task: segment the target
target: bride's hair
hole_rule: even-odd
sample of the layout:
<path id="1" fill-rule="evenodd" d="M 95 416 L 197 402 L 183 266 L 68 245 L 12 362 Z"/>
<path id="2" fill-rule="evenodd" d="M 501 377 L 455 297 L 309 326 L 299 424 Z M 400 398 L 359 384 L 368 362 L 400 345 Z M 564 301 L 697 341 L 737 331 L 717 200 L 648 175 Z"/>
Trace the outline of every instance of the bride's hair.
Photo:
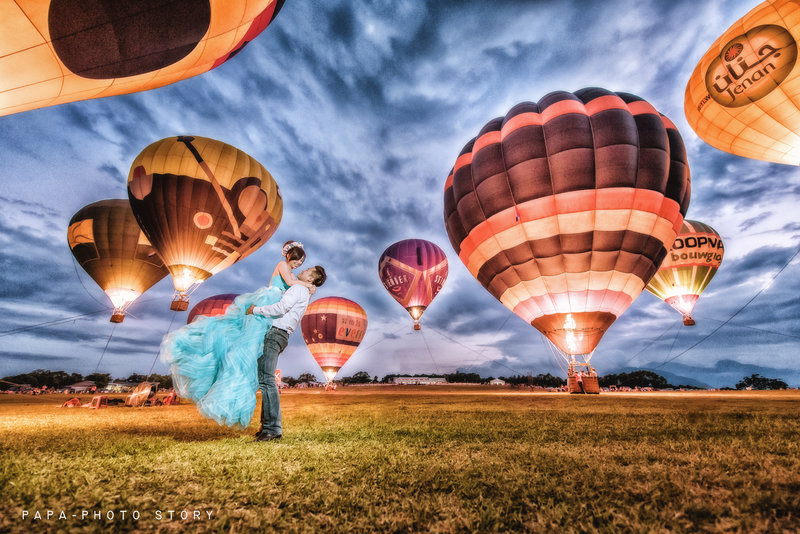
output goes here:
<path id="1" fill-rule="evenodd" d="M 306 256 L 302 243 L 295 241 L 290 240 L 285 243 L 282 249 L 282 255 L 287 259 L 285 261 L 304 260 Z"/>

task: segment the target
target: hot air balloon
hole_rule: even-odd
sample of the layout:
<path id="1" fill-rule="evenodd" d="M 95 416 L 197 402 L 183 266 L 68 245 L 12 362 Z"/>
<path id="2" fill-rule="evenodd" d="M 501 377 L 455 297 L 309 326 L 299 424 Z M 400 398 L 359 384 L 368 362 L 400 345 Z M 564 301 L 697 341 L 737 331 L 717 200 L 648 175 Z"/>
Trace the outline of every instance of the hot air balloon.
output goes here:
<path id="1" fill-rule="evenodd" d="M 232 304 L 234 300 L 238 295 L 236 294 L 220 294 L 205 298 L 194 306 L 189 313 L 187 320 L 187 324 L 191 323 L 197 318 L 202 316 L 211 317 L 223 315 L 228 307 Z"/>
<path id="2" fill-rule="evenodd" d="M 170 309 L 184 312 L 188 307 L 188 294 L 202 281 L 247 256 L 265 243 L 277 228 L 282 216 L 282 201 L 278 187 L 269 172 L 253 158 L 244 152 L 222 142 L 202 137 L 180 136 L 163 139 L 148 146 L 134 160 L 128 178 L 128 191 L 131 207 L 142 229 L 158 252 L 172 275 L 176 294 Z"/>
<path id="3" fill-rule="evenodd" d="M 314 301 L 309 305 L 301 321 L 301 328 L 304 339 L 313 357 L 321 368 L 329 384 L 331 384 L 336 374 L 354 352 L 364 337 L 367 326 L 367 317 L 365 311 L 356 303 L 343 297 L 326 297 Z"/>
<path id="4" fill-rule="evenodd" d="M 92 203 L 79 210 L 70 221 L 68 231 L 68 242 L 75 259 L 108 296 L 114 307 L 110 322 L 119 323 L 123 321 L 126 310 L 136 298 L 168 274 L 167 268 L 141 230 L 126 199 L 109 199 Z"/>
<path id="5" fill-rule="evenodd" d="M 795 165 L 800 164 L 800 66 L 797 61 L 800 32 L 800 4 L 791 0 L 771 0 L 760 4 L 733 25 L 716 40 L 697 65 L 687 84 L 684 106 L 687 120 L 698 136 L 714 147 L 737 155 L 760 160 Z"/>
<path id="6" fill-rule="evenodd" d="M 446 182 L 444 194 L 445 225 L 453 247 L 470 272 L 495 298 L 550 339 L 569 366 L 569 377 L 577 364 L 591 369 L 588 361 L 604 333 L 634 300 L 657 270 L 682 223 L 690 197 L 690 178 L 683 141 L 673 123 L 640 97 L 589 87 L 572 93 L 559 91 L 545 95 L 538 103 L 524 102 L 513 107 L 505 116 L 491 121 L 463 148 Z"/>
<path id="7" fill-rule="evenodd" d="M 664 301 L 683 315 L 684 325 L 691 326 L 695 324 L 691 313 L 698 299 L 716 273 L 722 261 L 724 249 L 721 237 L 712 227 L 698 221 L 684 220 L 682 227 L 670 250 L 657 272 L 646 287 L 647 291 Z"/>
<path id="8" fill-rule="evenodd" d="M 125 0 L 91 0 L 84 2 L 69 0 L 17 0 L 0 4 L 0 116 L 73 101 L 130 93 L 160 87 L 213 69 L 232 57 L 267 27 L 282 7 L 285 0 L 150 0 L 146 2 Z"/>
<path id="9" fill-rule="evenodd" d="M 409 239 L 395 243 L 387 248 L 380 257 L 378 267 L 380 279 L 386 289 L 410 314 L 414 322 L 414 330 L 420 330 L 420 317 L 440 290 L 448 274 L 448 263 L 444 252 L 436 244 L 420 239 Z"/>

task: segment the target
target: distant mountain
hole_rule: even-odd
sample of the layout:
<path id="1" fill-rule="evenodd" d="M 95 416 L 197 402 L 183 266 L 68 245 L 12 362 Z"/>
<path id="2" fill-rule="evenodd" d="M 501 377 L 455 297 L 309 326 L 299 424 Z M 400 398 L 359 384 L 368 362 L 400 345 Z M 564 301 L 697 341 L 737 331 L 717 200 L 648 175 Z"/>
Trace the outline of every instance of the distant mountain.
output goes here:
<path id="1" fill-rule="evenodd" d="M 776 378 L 782 380 L 792 387 L 800 386 L 800 370 L 775 368 L 743 363 L 734 360 L 724 359 L 716 362 L 713 367 L 705 367 L 695 366 L 679 363 L 671 363 L 651 362 L 635 368 L 627 367 L 614 371 L 609 371 L 608 374 L 640 370 L 649 370 L 662 376 L 672 384 L 696 385 L 700 387 L 733 387 L 745 377 L 757 374 L 767 378 Z"/>

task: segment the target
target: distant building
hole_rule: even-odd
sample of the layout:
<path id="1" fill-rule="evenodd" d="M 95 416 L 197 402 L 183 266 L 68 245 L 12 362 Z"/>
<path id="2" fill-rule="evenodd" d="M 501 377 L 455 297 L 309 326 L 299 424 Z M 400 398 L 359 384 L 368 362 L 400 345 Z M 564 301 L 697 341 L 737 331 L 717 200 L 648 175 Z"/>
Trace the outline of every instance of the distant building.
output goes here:
<path id="1" fill-rule="evenodd" d="M 489 385 L 498 386 L 502 386 L 506 385 L 506 382 L 503 380 L 496 378 L 489 381 Z"/>
<path id="2" fill-rule="evenodd" d="M 399 385 L 441 385 L 447 383 L 445 378 L 423 377 L 396 377 L 393 379 L 393 383 Z"/>
<path id="3" fill-rule="evenodd" d="M 68 387 L 72 392 L 76 393 L 80 393 L 85 392 L 91 390 L 91 388 L 96 386 L 95 381 L 83 381 L 76 383 L 69 386 Z"/>

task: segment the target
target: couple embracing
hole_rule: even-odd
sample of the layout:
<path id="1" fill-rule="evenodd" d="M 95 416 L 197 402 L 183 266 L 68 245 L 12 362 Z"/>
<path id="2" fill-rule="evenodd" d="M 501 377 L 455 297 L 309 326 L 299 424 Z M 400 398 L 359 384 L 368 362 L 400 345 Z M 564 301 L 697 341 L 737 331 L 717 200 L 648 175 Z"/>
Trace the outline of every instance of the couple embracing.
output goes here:
<path id="1" fill-rule="evenodd" d="M 306 256 L 302 243 L 290 241 L 283 245 L 282 254 L 284 259 L 277 264 L 272 274 L 269 286 L 237 297 L 221 316 L 211 317 L 204 316 L 166 336 L 161 345 L 162 359 L 170 365 L 175 387 L 179 394 L 194 401 L 201 414 L 227 426 L 245 428 L 250 424 L 256 402 L 256 391 L 260 388 L 262 395 L 261 428 L 256 436 L 260 442 L 280 438 L 282 433 L 279 398 L 275 375 L 278 357 L 287 345 L 289 336 L 298 326 L 315 290 L 325 282 L 326 274 L 321 266 L 308 267 L 296 276 L 291 272 L 301 266 Z"/>

